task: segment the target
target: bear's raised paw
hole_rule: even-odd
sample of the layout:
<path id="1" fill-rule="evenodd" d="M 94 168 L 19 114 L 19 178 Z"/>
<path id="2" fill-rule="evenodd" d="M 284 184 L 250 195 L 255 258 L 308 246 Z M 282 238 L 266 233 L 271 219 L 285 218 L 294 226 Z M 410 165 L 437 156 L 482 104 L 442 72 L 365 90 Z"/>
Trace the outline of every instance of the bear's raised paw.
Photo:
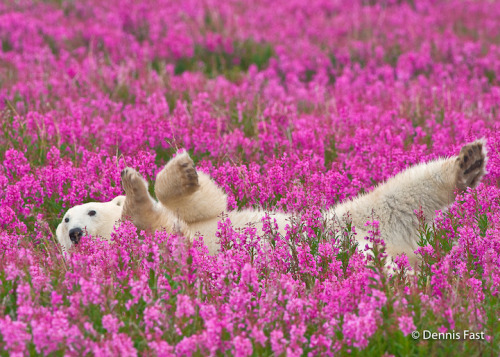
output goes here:
<path id="1" fill-rule="evenodd" d="M 181 177 L 182 185 L 186 193 L 190 193 L 195 191 L 199 186 L 198 179 L 198 175 L 196 169 L 192 161 L 188 156 L 189 161 L 185 162 L 181 161 L 178 165 L 178 168 L 181 173 Z"/>
<path id="2" fill-rule="evenodd" d="M 198 175 L 193 161 L 187 153 L 181 153 L 167 163 L 161 172 L 157 175 L 155 187 L 156 196 L 164 205 L 168 205 L 171 200 L 192 194 L 199 189 L 200 185 L 199 184 Z"/>
<path id="3" fill-rule="evenodd" d="M 456 176 L 457 187 L 462 190 L 464 190 L 468 187 L 476 187 L 480 180 L 486 173 L 485 169 L 487 158 L 487 153 L 485 147 L 486 143 L 484 139 L 479 139 L 462 147 L 457 158 L 457 171 Z"/>
<path id="4" fill-rule="evenodd" d="M 121 171 L 122 186 L 126 194 L 127 200 L 141 200 L 149 197 L 148 189 L 148 185 L 145 179 L 135 170 L 129 167 L 128 167 Z"/>

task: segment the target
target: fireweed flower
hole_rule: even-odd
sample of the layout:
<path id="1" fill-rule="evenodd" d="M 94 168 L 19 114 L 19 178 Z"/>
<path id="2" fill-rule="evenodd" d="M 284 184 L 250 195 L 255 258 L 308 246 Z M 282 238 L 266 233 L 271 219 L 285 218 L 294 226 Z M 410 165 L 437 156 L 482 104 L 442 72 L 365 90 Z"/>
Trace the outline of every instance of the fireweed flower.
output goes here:
<path id="1" fill-rule="evenodd" d="M 0 331 L 3 340 L 7 349 L 12 352 L 12 355 L 23 356 L 26 349 L 26 344 L 31 338 L 31 334 L 27 330 L 27 324 L 23 322 L 19 321 L 12 321 L 10 316 L 6 316 L 5 318 L 0 319 Z"/>
<path id="2" fill-rule="evenodd" d="M 187 317 L 191 316 L 194 312 L 194 309 L 192 304 L 188 296 L 181 295 L 177 295 L 177 309 L 175 315 L 178 318 Z"/>
<path id="3" fill-rule="evenodd" d="M 398 324 L 399 328 L 403 333 L 405 336 L 409 334 L 414 331 L 415 331 L 416 328 L 413 322 L 413 318 L 409 316 L 400 316 L 398 319 Z"/>

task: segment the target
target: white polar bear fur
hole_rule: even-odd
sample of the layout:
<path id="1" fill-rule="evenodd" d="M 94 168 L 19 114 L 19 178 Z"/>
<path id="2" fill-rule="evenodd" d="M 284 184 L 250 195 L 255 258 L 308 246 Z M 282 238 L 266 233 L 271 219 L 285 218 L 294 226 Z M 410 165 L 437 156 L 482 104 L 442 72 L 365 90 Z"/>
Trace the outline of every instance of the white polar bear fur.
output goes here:
<path id="1" fill-rule="evenodd" d="M 84 216 L 92 203 L 71 208 L 66 215 L 79 216 L 77 222 L 86 227 L 88 234 L 108 237 L 116 220 L 121 217 L 130 219 L 138 228 L 151 231 L 162 229 L 174 233 L 179 233 L 190 239 L 200 235 L 204 237 L 204 242 L 211 254 L 216 254 L 220 247 L 216 235 L 218 222 L 222 214 L 230 219 L 234 228 L 243 228 L 251 224 L 256 226 L 262 234 L 262 219 L 266 214 L 277 220 L 280 234 L 285 234 L 285 226 L 290 223 L 291 214 L 275 213 L 258 210 L 226 211 L 227 197 L 223 190 L 207 175 L 201 172 L 197 172 L 189 155 L 184 152 L 172 158 L 157 176 L 155 186 L 155 192 L 159 202 L 155 200 L 149 195 L 146 182 L 135 170 L 128 168 L 122 172 L 122 184 L 127 196 L 121 212 L 114 204 L 105 203 L 92 207 L 107 218 L 98 225 Z M 432 220 L 436 210 L 444 210 L 454 201 L 456 188 L 463 190 L 467 187 L 475 187 L 485 173 L 486 155 L 486 141 L 482 139 L 466 145 L 462 149 L 459 156 L 444 158 L 414 166 L 400 173 L 377 187 L 371 192 L 346 201 L 321 213 L 327 222 L 334 222 L 344 225 L 347 212 L 357 232 L 356 239 L 362 248 L 368 243 L 364 238 L 368 235 L 365 225 L 367 221 L 378 220 L 381 236 L 386 243 L 386 252 L 393 257 L 404 252 L 408 256 L 411 264 L 415 265 L 418 236 L 417 231 L 418 223 L 415 210 L 422 209 L 426 220 Z M 57 237 L 61 244 L 67 248 L 71 247 L 71 241 L 63 236 L 69 231 L 61 227 L 65 219 L 57 229 Z M 109 209 L 113 213 L 103 212 Z"/>

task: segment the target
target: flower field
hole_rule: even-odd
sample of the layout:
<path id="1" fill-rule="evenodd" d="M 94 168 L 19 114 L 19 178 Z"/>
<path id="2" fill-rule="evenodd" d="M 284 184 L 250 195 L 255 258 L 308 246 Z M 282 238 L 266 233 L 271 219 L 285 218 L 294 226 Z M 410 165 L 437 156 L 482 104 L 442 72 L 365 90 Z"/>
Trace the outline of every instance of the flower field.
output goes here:
<path id="1" fill-rule="evenodd" d="M 353 0 L 251 0 L 149 0 L 15 0 L 0 3 L 0 356 L 107 356 L 326 356 L 330 355 L 399 356 L 500 355 L 500 2 L 481 0 Z M 272 221 L 265 223 L 265 236 L 258 236 L 252 227 L 239 232 L 223 219 L 220 224 L 221 253 L 211 257 L 201 238 L 189 243 L 185 238 L 159 231 L 154 234 L 139 231 L 128 221 L 117 227 L 110 242 L 86 237 L 68 254 L 62 252 L 53 233 L 68 208 L 85 202 L 108 201 L 122 193 L 120 173 L 126 166 L 134 167 L 150 181 L 179 148 L 189 151 L 199 170 L 210 174 L 228 194 L 230 209 L 261 207 L 295 213 L 297 223 L 285 237 L 278 235 Z M 321 210 L 373 187 L 413 164 L 443 156 L 456 155 L 463 144 L 482 137 L 487 138 L 488 173 L 477 188 L 460 194 L 447 212 L 438 212 L 434 223 L 421 222 L 418 270 L 411 273 L 403 256 L 394 272 L 385 271 L 383 253 L 368 261 L 354 243 L 355 226 L 337 232 L 319 219 Z M 259 252 L 261 238 L 273 242 L 271 251 Z M 426 338 L 425 331 L 440 334 L 441 338 Z"/>

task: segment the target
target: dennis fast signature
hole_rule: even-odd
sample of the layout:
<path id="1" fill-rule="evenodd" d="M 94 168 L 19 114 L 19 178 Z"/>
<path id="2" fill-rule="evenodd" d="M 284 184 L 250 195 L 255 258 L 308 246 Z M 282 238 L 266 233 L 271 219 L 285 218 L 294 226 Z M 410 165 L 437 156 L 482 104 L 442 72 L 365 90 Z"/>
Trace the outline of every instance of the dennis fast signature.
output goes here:
<path id="1" fill-rule="evenodd" d="M 423 340 L 485 340 L 485 332 L 476 332 L 468 330 L 465 330 L 461 332 L 457 332 L 453 331 L 444 333 L 433 332 L 428 330 L 422 330 L 421 332 L 417 331 L 413 331 L 411 334 L 414 339 L 419 339 L 421 336 Z"/>

